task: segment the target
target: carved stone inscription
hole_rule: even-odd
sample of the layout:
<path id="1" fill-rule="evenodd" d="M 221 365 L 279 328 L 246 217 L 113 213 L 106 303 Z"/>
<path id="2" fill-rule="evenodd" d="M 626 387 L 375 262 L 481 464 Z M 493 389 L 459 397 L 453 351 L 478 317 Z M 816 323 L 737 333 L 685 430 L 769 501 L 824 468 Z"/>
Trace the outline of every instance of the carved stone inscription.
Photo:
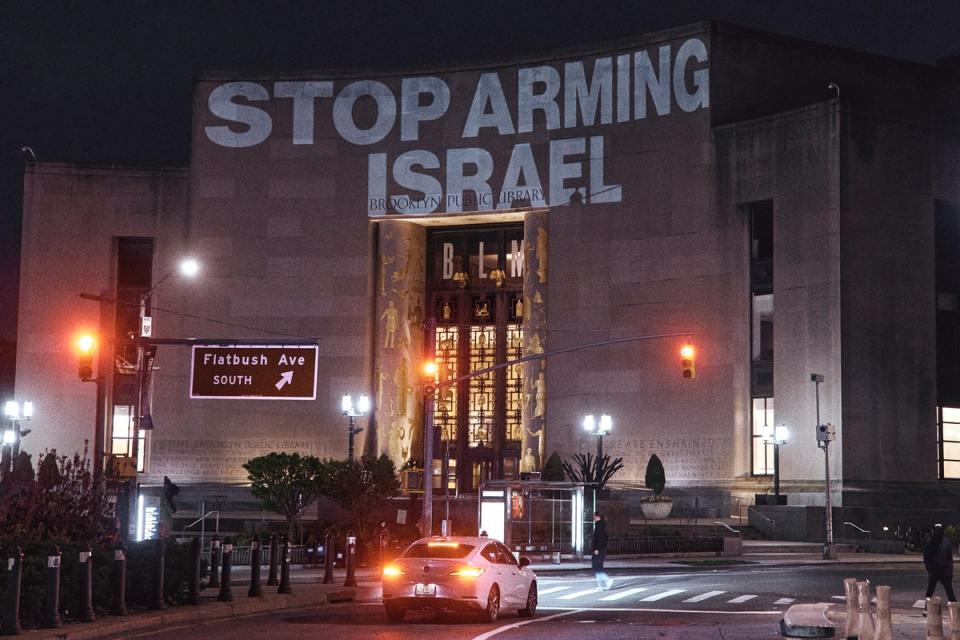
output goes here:
<path id="1" fill-rule="evenodd" d="M 151 446 L 150 463 L 151 474 L 160 476 L 166 475 L 177 481 L 247 481 L 247 474 L 241 465 L 252 458 L 272 452 L 285 452 L 316 456 L 320 458 L 329 457 L 327 442 L 316 439 L 274 438 L 256 439 L 154 439 Z"/>
<path id="2" fill-rule="evenodd" d="M 668 488 L 671 483 L 694 485 L 713 480 L 730 478 L 733 474 L 732 463 L 732 451 L 729 438 L 718 437 L 666 438 L 625 438 L 609 437 L 604 439 L 604 451 L 613 457 L 622 456 L 625 467 L 619 479 L 643 482 L 647 463 L 651 454 L 656 454 L 664 464 Z"/>

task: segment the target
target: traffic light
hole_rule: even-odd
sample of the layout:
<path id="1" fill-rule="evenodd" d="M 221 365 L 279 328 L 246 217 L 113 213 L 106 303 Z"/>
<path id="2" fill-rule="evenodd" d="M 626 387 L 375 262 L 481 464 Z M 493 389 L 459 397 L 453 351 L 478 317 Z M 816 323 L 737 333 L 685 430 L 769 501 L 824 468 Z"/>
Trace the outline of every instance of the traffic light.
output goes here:
<path id="1" fill-rule="evenodd" d="M 94 367 L 93 363 L 94 355 L 97 345 L 96 338 L 92 335 L 88 334 L 84 334 L 77 340 L 78 360 L 78 375 L 81 380 L 88 381 L 94 379 Z"/>
<path id="2" fill-rule="evenodd" d="M 692 345 L 688 344 L 682 347 L 680 351 L 681 358 L 682 376 L 685 379 L 690 379 L 695 378 L 696 374 L 695 363 L 695 349 Z"/>
<path id="3" fill-rule="evenodd" d="M 422 370 L 424 385 L 424 395 L 430 397 L 435 393 L 437 381 L 438 365 L 434 360 L 429 360 L 424 362 Z"/>

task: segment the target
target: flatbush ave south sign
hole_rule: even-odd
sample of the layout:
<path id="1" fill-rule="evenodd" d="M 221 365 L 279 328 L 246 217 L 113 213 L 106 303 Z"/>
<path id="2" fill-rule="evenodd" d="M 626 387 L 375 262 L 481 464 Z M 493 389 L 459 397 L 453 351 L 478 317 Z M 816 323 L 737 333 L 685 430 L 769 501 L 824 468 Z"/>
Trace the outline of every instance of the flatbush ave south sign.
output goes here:
<path id="1" fill-rule="evenodd" d="M 196 399 L 266 399 L 311 400 L 316 399 L 317 363 L 318 346 L 194 346 L 192 356 L 190 397 Z"/>

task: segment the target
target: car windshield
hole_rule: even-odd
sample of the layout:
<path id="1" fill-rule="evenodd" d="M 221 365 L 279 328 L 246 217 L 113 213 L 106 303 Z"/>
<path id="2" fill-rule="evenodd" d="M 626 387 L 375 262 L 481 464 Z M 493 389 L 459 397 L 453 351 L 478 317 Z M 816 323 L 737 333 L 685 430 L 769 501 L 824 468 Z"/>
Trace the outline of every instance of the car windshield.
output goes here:
<path id="1" fill-rule="evenodd" d="M 465 557 L 474 549 L 473 545 L 454 542 L 442 541 L 444 542 L 423 542 L 412 545 L 404 554 L 404 557 L 410 558 L 461 559 Z"/>

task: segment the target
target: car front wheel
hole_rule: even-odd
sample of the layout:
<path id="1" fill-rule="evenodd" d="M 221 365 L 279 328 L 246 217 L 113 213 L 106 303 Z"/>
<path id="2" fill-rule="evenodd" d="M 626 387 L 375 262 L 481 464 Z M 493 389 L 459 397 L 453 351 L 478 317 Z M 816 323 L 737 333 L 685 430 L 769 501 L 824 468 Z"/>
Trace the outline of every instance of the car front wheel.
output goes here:
<path id="1" fill-rule="evenodd" d="M 484 612 L 484 619 L 489 622 L 495 622 L 498 620 L 500 607 L 500 593 L 498 587 L 494 584 L 489 592 L 486 606 Z"/>
<path id="2" fill-rule="evenodd" d="M 526 606 L 518 612 L 521 617 L 526 617 L 531 618 L 535 615 L 538 602 L 538 597 L 537 586 L 534 581 L 530 586 L 526 602 Z"/>

